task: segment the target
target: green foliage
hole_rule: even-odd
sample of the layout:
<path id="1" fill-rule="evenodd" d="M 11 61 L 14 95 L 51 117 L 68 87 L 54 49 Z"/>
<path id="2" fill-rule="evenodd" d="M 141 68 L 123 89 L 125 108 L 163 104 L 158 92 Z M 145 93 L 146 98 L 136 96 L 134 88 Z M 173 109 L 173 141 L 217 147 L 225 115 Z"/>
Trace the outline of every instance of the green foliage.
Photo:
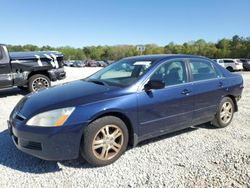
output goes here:
<path id="1" fill-rule="evenodd" d="M 207 42 L 202 39 L 195 41 L 188 42 L 181 44 L 175 44 L 172 42 L 164 47 L 159 46 L 155 44 L 149 44 L 145 45 L 147 49 L 142 53 L 145 54 L 190 54 L 206 56 L 210 58 L 225 58 L 229 57 L 234 58 L 238 58 L 242 57 L 246 58 L 250 58 L 250 38 L 244 38 L 236 35 L 229 39 L 222 39 L 215 43 Z M 58 51 L 64 53 L 66 60 L 82 60 L 86 59 L 103 60 L 117 60 L 126 57 L 140 55 L 140 52 L 136 51 L 136 46 L 132 45 L 101 46 L 92 46 L 81 48 L 75 48 L 68 46 L 55 48 L 50 46 L 44 46 L 40 47 L 33 45 L 28 44 L 23 46 L 19 45 L 8 45 L 9 51 Z"/>

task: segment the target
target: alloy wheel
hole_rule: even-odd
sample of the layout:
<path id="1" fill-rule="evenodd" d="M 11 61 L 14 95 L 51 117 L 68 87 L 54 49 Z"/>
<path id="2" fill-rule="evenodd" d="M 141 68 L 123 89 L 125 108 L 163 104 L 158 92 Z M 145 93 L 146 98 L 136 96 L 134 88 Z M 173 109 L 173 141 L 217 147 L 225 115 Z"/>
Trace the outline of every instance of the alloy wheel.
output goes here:
<path id="1" fill-rule="evenodd" d="M 49 87 L 49 83 L 48 80 L 42 77 L 39 77 L 35 79 L 32 83 L 32 87 L 33 91 L 37 91 L 43 88 L 45 88 Z"/>
<path id="2" fill-rule="evenodd" d="M 124 136 L 122 131 L 118 126 L 114 125 L 106 125 L 100 129 L 95 136 L 92 145 L 92 150 L 96 158 L 100 159 L 101 160 L 109 160 L 115 157 L 120 151 L 123 145 L 124 140 Z"/>
<path id="3" fill-rule="evenodd" d="M 226 102 L 222 105 L 220 113 L 220 118 L 222 122 L 226 124 L 231 121 L 233 113 L 233 107 L 231 103 L 230 102 Z"/>

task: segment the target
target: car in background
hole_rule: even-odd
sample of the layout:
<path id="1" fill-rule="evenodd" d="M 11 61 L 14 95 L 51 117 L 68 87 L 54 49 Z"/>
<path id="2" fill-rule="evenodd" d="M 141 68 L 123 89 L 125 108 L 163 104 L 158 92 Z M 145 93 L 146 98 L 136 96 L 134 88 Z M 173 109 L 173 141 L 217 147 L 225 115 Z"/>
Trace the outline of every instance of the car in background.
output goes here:
<path id="1" fill-rule="evenodd" d="M 105 67 L 109 65 L 105 62 L 103 61 L 96 61 L 97 65 L 100 67 Z"/>
<path id="2" fill-rule="evenodd" d="M 240 60 L 243 64 L 243 66 L 244 70 L 249 71 L 250 71 L 250 59 L 242 58 Z"/>
<path id="3" fill-rule="evenodd" d="M 89 60 L 87 61 L 86 62 L 86 66 L 89 67 L 98 67 L 98 63 L 94 60 Z"/>
<path id="4" fill-rule="evenodd" d="M 215 61 L 220 65 L 225 68 L 231 72 L 235 71 L 239 71 L 243 70 L 243 63 L 238 59 L 232 59 L 228 58 L 226 59 L 217 59 L 213 61 Z"/>
<path id="5" fill-rule="evenodd" d="M 55 81 L 63 79 L 67 76 L 63 66 L 64 59 L 64 55 L 62 53 L 54 51 L 44 51 L 22 52 L 9 52 L 6 45 L 0 43 L 0 89 L 10 88 L 17 87 L 23 90 L 28 90 L 31 92 L 33 92 L 50 87 L 52 81 Z M 1 107 L 5 105 L 1 105 Z"/>
<path id="6" fill-rule="evenodd" d="M 8 121 L 8 129 L 14 143 L 18 149 L 31 155 L 47 160 L 59 160 L 76 159 L 81 154 L 89 163 L 95 166 L 102 166 L 110 164 L 117 160 L 126 150 L 128 145 L 135 146 L 141 141 L 179 130 L 209 122 L 213 125 L 220 128 L 228 126 L 233 119 L 234 112 L 238 110 L 237 101 L 241 98 L 243 87 L 243 77 L 239 74 L 233 74 L 208 58 L 188 55 L 149 55 L 126 58 L 118 61 L 87 78 L 46 89 L 24 97 L 13 110 Z M 122 71 L 120 67 L 131 67 Z"/>
<path id="7" fill-rule="evenodd" d="M 109 65 L 115 62 L 114 60 L 105 60 L 105 64 L 106 63 Z"/>
<path id="8" fill-rule="evenodd" d="M 86 65 L 85 61 L 76 61 L 73 63 L 73 67 L 85 67 Z"/>
<path id="9" fill-rule="evenodd" d="M 71 61 L 64 61 L 64 66 L 68 66 L 69 67 L 73 66 L 73 62 Z"/>
<path id="10" fill-rule="evenodd" d="M 85 63 L 86 65 L 85 61 L 77 60 L 72 60 L 68 61 L 65 61 L 64 65 L 66 66 L 73 67 L 85 67 Z"/>

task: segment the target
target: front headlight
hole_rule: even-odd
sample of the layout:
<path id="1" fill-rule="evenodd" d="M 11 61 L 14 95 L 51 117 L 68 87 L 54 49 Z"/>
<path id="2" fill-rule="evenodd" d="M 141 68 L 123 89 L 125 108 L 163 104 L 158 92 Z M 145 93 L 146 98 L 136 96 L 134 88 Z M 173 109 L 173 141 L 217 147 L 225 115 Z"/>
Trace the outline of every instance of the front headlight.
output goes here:
<path id="1" fill-rule="evenodd" d="M 74 111 L 75 107 L 68 107 L 70 108 L 65 108 L 49 111 L 41 113 L 37 115 L 36 115 L 29 120 L 26 124 L 30 126 L 48 127 L 53 127 L 62 126 L 66 121 L 72 113 Z"/>

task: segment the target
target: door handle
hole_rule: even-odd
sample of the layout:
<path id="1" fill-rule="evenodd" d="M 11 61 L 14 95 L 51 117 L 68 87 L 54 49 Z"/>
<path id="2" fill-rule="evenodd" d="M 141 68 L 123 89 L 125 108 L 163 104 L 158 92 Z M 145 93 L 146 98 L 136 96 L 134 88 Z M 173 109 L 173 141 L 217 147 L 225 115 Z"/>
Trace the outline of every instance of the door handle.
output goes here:
<path id="1" fill-rule="evenodd" d="M 2 68 L 6 67 L 6 65 L 0 65 L 0 68 Z"/>
<path id="2" fill-rule="evenodd" d="M 190 90 L 186 89 L 185 89 L 180 93 L 184 95 L 188 95 L 192 92 Z"/>

